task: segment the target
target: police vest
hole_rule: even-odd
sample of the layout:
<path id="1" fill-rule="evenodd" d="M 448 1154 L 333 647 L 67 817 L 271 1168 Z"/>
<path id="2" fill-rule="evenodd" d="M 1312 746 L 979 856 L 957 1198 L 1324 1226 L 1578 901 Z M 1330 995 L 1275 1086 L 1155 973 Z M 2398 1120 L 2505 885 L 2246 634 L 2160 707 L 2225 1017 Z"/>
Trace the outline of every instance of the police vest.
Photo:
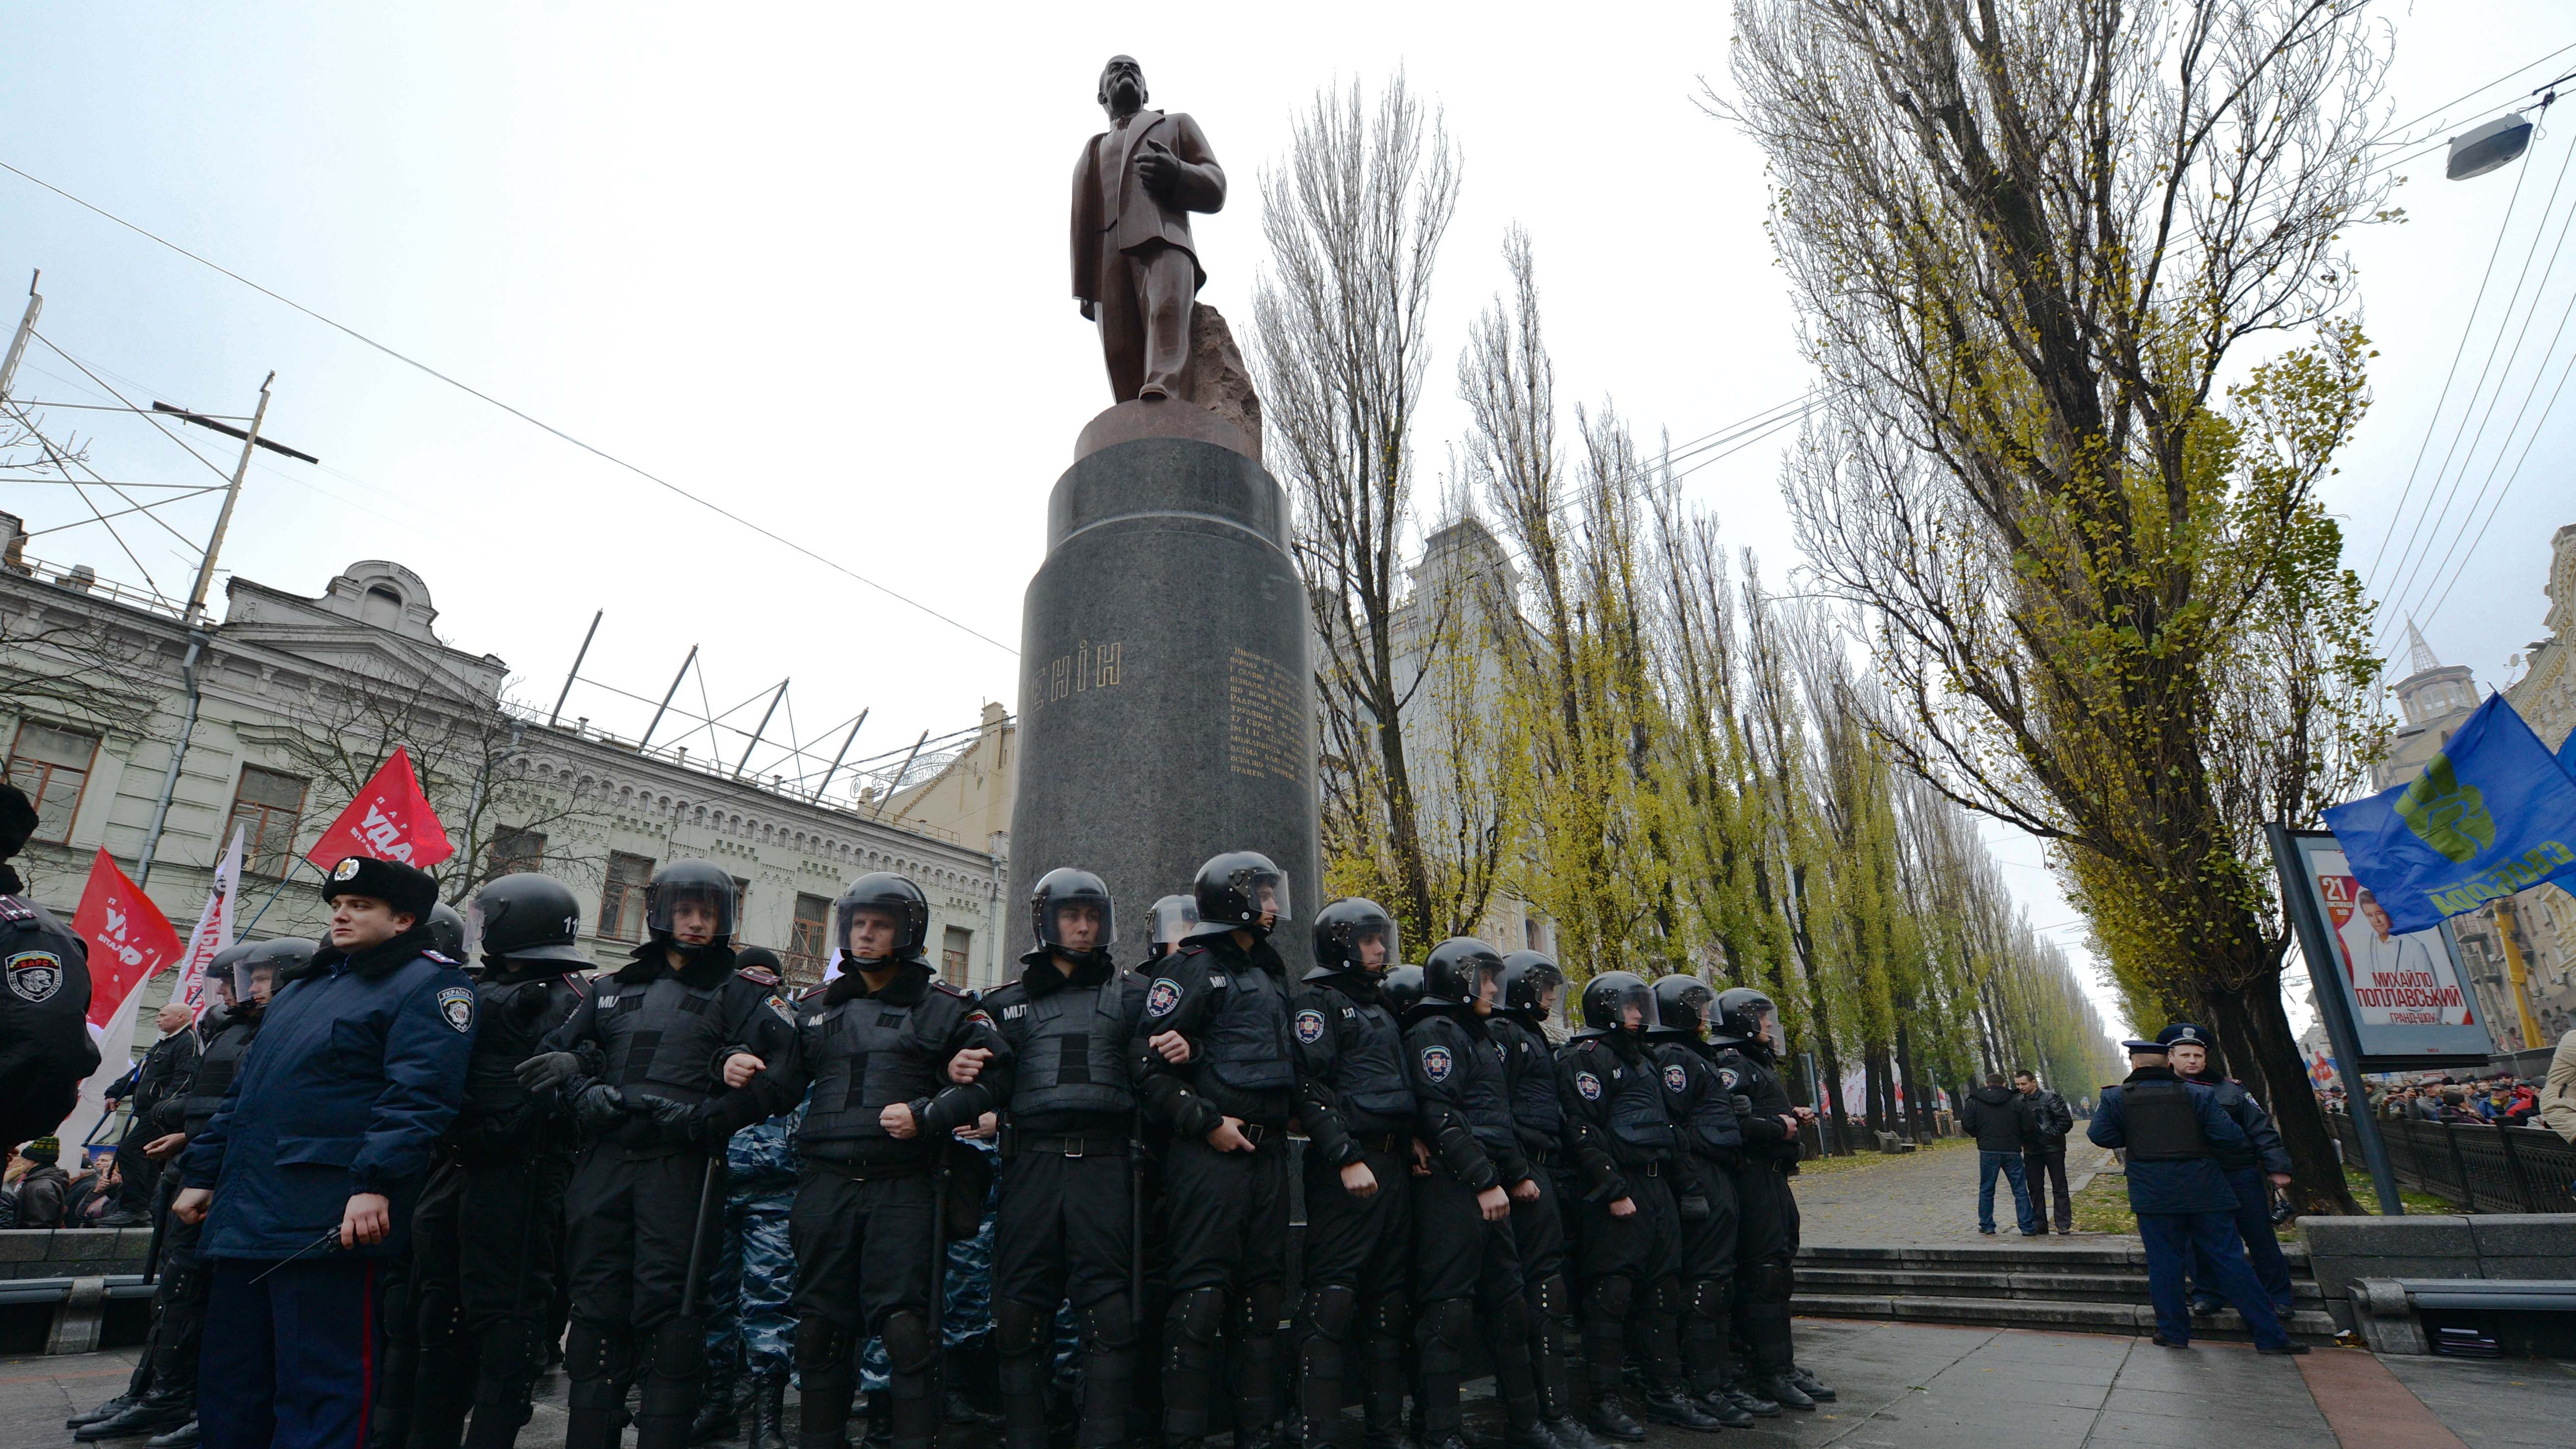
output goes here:
<path id="1" fill-rule="evenodd" d="M 1207 1069 L 1222 1084 L 1243 1092 L 1284 1091 L 1293 1084 L 1294 1074 L 1287 995 L 1284 984 L 1263 967 L 1249 964 L 1227 971 L 1217 1013 L 1208 1033 Z"/>
<path id="2" fill-rule="evenodd" d="M 1584 1049 L 1566 1065 L 1576 1071 L 1594 1074 L 1608 1103 L 1609 1134 L 1622 1143 L 1649 1153 L 1669 1152 L 1677 1145 L 1677 1137 L 1664 1103 L 1660 1074 L 1652 1060 L 1629 1062 L 1608 1044 Z"/>
<path id="3" fill-rule="evenodd" d="M 1459 1056 L 1457 1093 L 1471 1129 L 1479 1142 L 1492 1149 L 1509 1149 L 1517 1145 L 1501 1043 L 1488 1037 L 1480 1040 L 1472 1030 L 1457 1024 L 1449 1031 L 1438 1034 L 1453 1041 Z"/>
<path id="4" fill-rule="evenodd" d="M 720 1088 L 715 1058 L 727 1044 L 721 1013 L 722 983 L 700 989 L 667 975 L 639 988 L 608 978 L 601 983 L 595 1006 L 595 1029 L 606 1045 L 605 1082 L 629 1093 L 639 1091 L 694 1105 L 709 1101 Z"/>
<path id="5" fill-rule="evenodd" d="M 834 1141 L 890 1139 L 879 1119 L 884 1106 L 929 1098 L 939 1090 L 939 1063 L 914 1043 L 914 1017 L 930 1003 L 927 995 L 922 1002 L 902 1006 L 874 997 L 852 998 L 806 1018 L 800 1025 L 801 1045 L 812 1083 L 805 1119 L 796 1139 L 800 1147 Z"/>
<path id="6" fill-rule="evenodd" d="M 1563 1117 L 1553 1054 L 1543 1032 L 1519 1020 L 1497 1021 L 1488 1028 L 1507 1053 L 1507 1078 L 1511 1087 L 1510 1107 L 1516 1127 L 1525 1140 L 1544 1150 L 1552 1150 L 1562 1141 Z"/>
<path id="7" fill-rule="evenodd" d="M 1010 1009 L 1020 1014 L 1010 1025 L 1017 1074 L 1009 1105 L 1014 1115 L 1073 1114 L 1113 1115 L 1131 1112 L 1136 1105 L 1126 1053 L 1127 1037 L 1123 982 L 1116 976 L 1098 987 L 1065 986 L 1043 995 L 1030 994 Z"/>
<path id="8" fill-rule="evenodd" d="M 203 1049 L 182 1108 L 185 1133 L 192 1137 L 202 1133 L 221 1105 L 258 1029 L 257 1020 L 228 1019 Z"/>
<path id="9" fill-rule="evenodd" d="M 1732 1156 L 1744 1141 L 1725 1086 L 1713 1067 L 1686 1045 L 1672 1045 L 1659 1051 L 1666 1087 L 1677 1105 L 1687 1099 L 1682 1125 L 1686 1143 L 1693 1151 L 1712 1156 Z M 1690 1090 L 1696 1076 L 1699 1089 L 1694 1096 Z"/>
<path id="10" fill-rule="evenodd" d="M 1393 1013 L 1381 1002 L 1353 1001 L 1340 1007 L 1345 1025 L 1337 1039 L 1332 1080 L 1328 1084 L 1349 1110 L 1378 1122 L 1395 1122 L 1408 1127 L 1417 1106 L 1404 1065 L 1402 1031 Z"/>
<path id="11" fill-rule="evenodd" d="M 2122 1085 L 2121 1092 L 2127 1155 L 2131 1162 L 2167 1162 L 2206 1158 L 2212 1155 L 2188 1086 L 2178 1081 L 2145 1081 Z"/>
<path id="12" fill-rule="evenodd" d="M 515 1067 L 536 1052 L 543 1037 L 578 1005 L 578 993 L 555 976 L 503 984 L 479 983 L 475 1033 L 461 1114 L 495 1119 L 518 1112 L 532 1096 L 519 1082 Z"/>

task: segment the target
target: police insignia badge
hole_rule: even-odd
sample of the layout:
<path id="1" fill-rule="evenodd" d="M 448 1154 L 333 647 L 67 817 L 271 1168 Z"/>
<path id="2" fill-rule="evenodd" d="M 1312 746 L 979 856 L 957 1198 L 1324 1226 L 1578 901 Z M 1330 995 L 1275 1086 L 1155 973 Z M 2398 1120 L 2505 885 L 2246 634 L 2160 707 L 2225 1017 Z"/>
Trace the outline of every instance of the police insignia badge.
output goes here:
<path id="1" fill-rule="evenodd" d="M 1295 1033 L 1302 1043 L 1312 1044 L 1320 1040 L 1324 1033 L 1325 1021 L 1320 1011 L 1310 1009 L 1299 1012 L 1295 1019 Z"/>
<path id="2" fill-rule="evenodd" d="M 1664 1085 L 1668 1091 L 1678 1094 L 1687 1091 L 1688 1079 L 1686 1070 L 1678 1063 L 1665 1066 L 1663 1073 Z"/>
<path id="3" fill-rule="evenodd" d="M 459 1033 L 469 1032 L 473 1029 L 475 993 L 471 987 L 454 986 L 440 989 L 436 996 L 437 1005 L 444 1020 Z"/>
<path id="4" fill-rule="evenodd" d="M 1432 1082 L 1446 1082 L 1451 1072 L 1453 1064 L 1451 1053 L 1447 1048 L 1435 1045 L 1423 1048 L 1421 1057 L 1424 1074 Z"/>
<path id="5" fill-rule="evenodd" d="M 1588 1072 L 1581 1072 L 1576 1075 L 1575 1082 L 1578 1091 L 1586 1100 L 1598 1100 L 1602 1093 L 1602 1086 L 1598 1076 Z"/>
<path id="6" fill-rule="evenodd" d="M 26 951 L 8 958 L 5 969 L 9 989 L 12 994 L 31 1003 L 41 1003 L 51 998 L 60 988 L 63 972 L 60 957 L 48 951 Z"/>
<path id="7" fill-rule="evenodd" d="M 332 879 L 340 881 L 355 879 L 362 867 L 362 857 L 351 856 L 342 859 L 332 870 Z"/>
<path id="8" fill-rule="evenodd" d="M 1739 1083 L 1739 1074 L 1734 1068 L 1720 1068 L 1720 1075 L 1724 1085 L 1730 1089 L 1735 1088 Z"/>
<path id="9" fill-rule="evenodd" d="M 796 1023 L 795 1013 L 781 997 L 773 994 L 767 997 L 766 1005 L 781 1021 L 793 1027 Z"/>
<path id="10" fill-rule="evenodd" d="M 1146 999 L 1146 1008 L 1149 1015 L 1158 1017 L 1169 1014 L 1176 1008 L 1181 994 L 1177 982 L 1170 978 L 1158 978 L 1150 985 Z"/>

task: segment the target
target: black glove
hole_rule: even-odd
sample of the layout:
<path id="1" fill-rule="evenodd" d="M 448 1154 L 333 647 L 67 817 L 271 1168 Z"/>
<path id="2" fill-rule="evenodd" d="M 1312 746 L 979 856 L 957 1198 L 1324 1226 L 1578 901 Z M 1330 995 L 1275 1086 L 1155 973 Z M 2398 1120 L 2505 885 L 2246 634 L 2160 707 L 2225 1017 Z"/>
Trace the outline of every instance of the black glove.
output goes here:
<path id="1" fill-rule="evenodd" d="M 571 1051 L 559 1051 L 539 1054 L 521 1061 L 515 1070 L 519 1084 L 528 1090 L 537 1091 L 558 1087 L 579 1073 L 581 1066 L 581 1059 Z"/>
<path id="2" fill-rule="evenodd" d="M 1729 1099 L 1734 1111 L 1740 1119 L 1751 1119 L 1755 1114 L 1753 1104 L 1748 1096 L 1734 1093 Z"/>
<path id="3" fill-rule="evenodd" d="M 648 1117 L 663 1142 L 682 1146 L 703 1146 L 711 1133 L 711 1121 L 704 1107 L 648 1093 L 638 1093 L 627 1101 L 632 1108 Z"/>
<path id="4" fill-rule="evenodd" d="M 574 1095 L 572 1105 L 578 1123 L 586 1131 L 604 1133 L 613 1129 L 626 1119 L 631 1106 L 625 1095 L 616 1087 L 593 1082 Z"/>

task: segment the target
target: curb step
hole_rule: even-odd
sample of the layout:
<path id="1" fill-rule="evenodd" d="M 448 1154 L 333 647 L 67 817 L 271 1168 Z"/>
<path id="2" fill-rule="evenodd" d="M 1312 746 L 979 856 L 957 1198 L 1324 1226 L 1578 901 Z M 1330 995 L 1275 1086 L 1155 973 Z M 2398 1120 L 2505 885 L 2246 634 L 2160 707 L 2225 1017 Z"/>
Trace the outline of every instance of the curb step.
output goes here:
<path id="1" fill-rule="evenodd" d="M 1792 1312 L 1807 1317 L 1885 1319 L 1998 1327 L 2064 1329 L 2144 1335 L 2154 1332 L 2153 1308 L 2144 1303 L 2045 1301 L 2003 1298 L 1958 1298 L 1798 1293 L 1792 1298 Z M 2321 1309 L 2302 1306 L 2285 1325 L 2296 1339 L 2313 1344 L 2333 1342 L 2338 1330 L 2332 1318 Z M 2194 1319 L 2194 1339 L 2244 1341 L 2249 1337 L 2239 1316 L 2230 1308 L 2212 1317 Z"/>
<path id="2" fill-rule="evenodd" d="M 2038 1301 L 2098 1302 L 2107 1300 L 2146 1303 L 2151 1300 L 2146 1274 L 2098 1266 L 2088 1271 L 1977 1271 L 1958 1269 L 1865 1269 L 1802 1264 L 1797 1269 L 1797 1285 L 1808 1294 L 1872 1297 L 1903 1296 Z M 2302 1275 L 2293 1278 L 2295 1299 L 2302 1304 L 2322 1304 L 2324 1295 L 2314 1281 Z"/>
<path id="3" fill-rule="evenodd" d="M 2145 1335 L 2155 1330 L 2143 1248 L 2135 1238 L 2100 1237 L 2087 1240 L 1901 1247 L 1806 1245 L 1797 1255 L 1793 1312 L 1809 1316 L 1949 1323 L 1980 1326 L 2061 1329 Z M 2305 1245 L 2283 1245 L 2294 1276 L 2295 1310 L 2286 1326 L 2295 1338 L 2314 1344 L 2334 1341 L 2338 1328 L 2311 1273 Z M 2238 1314 L 2229 1309 L 2194 1322 L 2194 1338 L 2241 1341 L 2249 1337 Z"/>

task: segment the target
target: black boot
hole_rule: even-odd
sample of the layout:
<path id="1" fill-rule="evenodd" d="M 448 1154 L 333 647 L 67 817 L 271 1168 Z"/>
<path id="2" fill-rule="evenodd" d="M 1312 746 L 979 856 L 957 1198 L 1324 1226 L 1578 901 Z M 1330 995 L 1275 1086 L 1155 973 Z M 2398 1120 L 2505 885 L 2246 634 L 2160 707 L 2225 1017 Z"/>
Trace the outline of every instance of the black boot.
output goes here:
<path id="1" fill-rule="evenodd" d="M 783 1422 L 785 1393 L 788 1375 L 784 1368 L 767 1368 L 754 1375 L 749 1390 L 752 1413 L 752 1425 L 748 1449 L 790 1449 Z"/>
<path id="2" fill-rule="evenodd" d="M 143 1390 L 131 1390 L 106 1400 L 92 1409 L 69 1417 L 65 1422 L 66 1429 L 78 1429 L 90 1424 L 113 1418 L 135 1405 L 145 1395 Z"/>
<path id="3" fill-rule="evenodd" d="M 200 1442 L 200 1429 L 197 1421 L 192 1417 L 187 1423 L 166 1433 L 154 1436 L 146 1442 L 149 1449 L 195 1449 Z"/>
<path id="4" fill-rule="evenodd" d="M 1777 1417 L 1784 1411 L 1778 1402 L 1762 1397 L 1751 1391 L 1750 1380 L 1739 1380 L 1729 1384 L 1724 1391 L 1729 1402 L 1757 1418 Z"/>
<path id="5" fill-rule="evenodd" d="M 1748 1410 L 1734 1403 L 1722 1387 L 1692 1396 L 1702 1410 L 1726 1428 L 1749 1428 L 1755 1423 L 1755 1416 Z"/>
<path id="6" fill-rule="evenodd" d="M 1836 1392 L 1819 1380 L 1803 1366 L 1793 1366 L 1787 1377 L 1794 1383 L 1811 1399 L 1819 1403 L 1834 1402 L 1837 1398 Z"/>
<path id="7" fill-rule="evenodd" d="M 1698 1432 L 1712 1432 L 1724 1427 L 1720 1421 L 1706 1412 L 1700 1403 L 1677 1388 L 1652 1389 L 1645 1395 L 1644 1404 L 1647 1417 L 1653 1421 Z"/>
<path id="8" fill-rule="evenodd" d="M 1818 1403 L 1785 1374 L 1768 1374 L 1757 1378 L 1750 1386 L 1752 1392 L 1775 1401 L 1786 1408 L 1800 1410 L 1813 1410 Z"/>
<path id="9" fill-rule="evenodd" d="M 710 1374 L 703 1382 L 701 1402 L 690 1429 L 689 1444 L 696 1445 L 738 1438 L 740 1431 L 739 1407 L 737 1401 L 737 1377 L 732 1371 L 720 1370 Z"/>
<path id="10" fill-rule="evenodd" d="M 1593 1397 L 1593 1404 L 1584 1421 L 1587 1427 L 1602 1437 L 1623 1442 L 1637 1442 L 1646 1439 L 1646 1430 L 1627 1410 L 1619 1398 L 1615 1383 L 1604 1384 L 1596 1380 Z"/>
<path id="11" fill-rule="evenodd" d="M 74 1431 L 74 1440 L 81 1442 L 140 1437 L 176 1429 L 194 1418 L 193 1395 L 155 1392 L 132 1404 L 114 1416 L 87 1424 Z"/>

